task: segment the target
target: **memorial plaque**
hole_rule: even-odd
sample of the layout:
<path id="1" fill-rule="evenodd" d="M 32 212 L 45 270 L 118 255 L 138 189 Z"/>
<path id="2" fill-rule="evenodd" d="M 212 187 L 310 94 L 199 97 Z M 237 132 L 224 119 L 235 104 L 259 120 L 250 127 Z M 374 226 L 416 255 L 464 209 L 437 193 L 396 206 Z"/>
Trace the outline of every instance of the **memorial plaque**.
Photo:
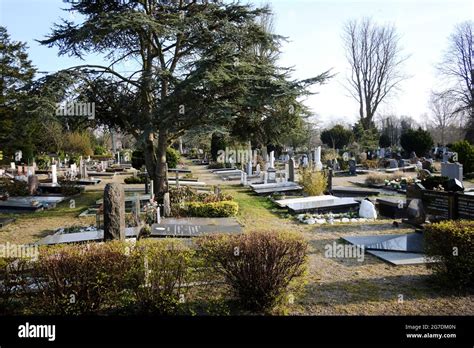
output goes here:
<path id="1" fill-rule="evenodd" d="M 153 224 L 151 235 L 153 237 L 173 237 L 177 238 L 182 237 L 188 238 L 197 237 L 208 234 L 218 234 L 222 233 L 231 234 L 238 234 L 242 233 L 242 226 L 233 218 L 184 218 L 180 219 L 170 218 L 162 220 L 160 224 Z"/>
<path id="2" fill-rule="evenodd" d="M 458 194 L 457 197 L 457 218 L 460 219 L 474 219 L 474 196 L 472 195 L 462 194 Z"/>
<path id="3" fill-rule="evenodd" d="M 429 190 L 423 192 L 423 196 L 422 200 L 426 213 L 442 219 L 452 219 L 454 216 L 454 195 L 452 192 L 434 191 L 427 191 Z"/>

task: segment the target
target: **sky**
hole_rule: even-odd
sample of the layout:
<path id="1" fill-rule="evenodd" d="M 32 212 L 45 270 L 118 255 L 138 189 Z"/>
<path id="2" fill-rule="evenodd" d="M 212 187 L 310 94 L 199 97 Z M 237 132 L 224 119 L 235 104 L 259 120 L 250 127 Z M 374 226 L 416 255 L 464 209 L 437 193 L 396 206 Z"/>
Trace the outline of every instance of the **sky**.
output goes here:
<path id="1" fill-rule="evenodd" d="M 411 77 L 400 85 L 400 89 L 385 102 L 378 111 L 380 115 L 387 114 L 410 116 L 422 124 L 426 121 L 425 114 L 429 112 L 429 91 L 442 89 L 443 83 L 435 68 L 440 61 L 448 45 L 448 40 L 456 24 L 473 19 L 474 11 L 474 2 L 470 0 L 384 0 L 274 0 L 266 1 L 256 0 L 250 2 L 256 4 L 269 3 L 275 15 L 275 33 L 286 37 L 289 42 L 284 42 L 281 48 L 280 65 L 286 67 L 294 67 L 293 78 L 298 79 L 310 78 L 330 69 L 335 76 L 323 86 L 317 86 L 311 90 L 317 94 L 307 97 L 304 101 L 315 115 L 315 119 L 325 126 L 338 122 L 353 123 L 357 120 L 358 104 L 350 97 L 346 87 L 346 78 L 350 72 L 341 39 L 343 26 L 348 20 L 369 17 L 379 24 L 393 24 L 401 38 L 400 42 L 403 54 L 409 57 L 403 67 L 403 73 Z M 13 40 L 26 42 L 29 47 L 28 51 L 30 58 L 39 71 L 55 71 L 85 62 L 66 56 L 57 57 L 57 48 L 43 47 L 34 40 L 43 39 L 49 32 L 54 23 L 58 23 L 60 18 L 75 19 L 70 13 L 60 10 L 68 6 L 61 0 L 0 0 L 0 24 L 6 27 Z M 86 62 L 90 64 L 102 64 L 103 60 L 97 56 L 89 56 Z"/>

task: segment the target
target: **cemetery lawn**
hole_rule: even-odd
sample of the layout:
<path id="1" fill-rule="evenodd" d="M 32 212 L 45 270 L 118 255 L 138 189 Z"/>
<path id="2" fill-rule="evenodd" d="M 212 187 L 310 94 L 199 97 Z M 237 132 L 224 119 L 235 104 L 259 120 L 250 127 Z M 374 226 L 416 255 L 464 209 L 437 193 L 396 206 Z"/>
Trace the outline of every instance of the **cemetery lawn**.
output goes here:
<path id="1" fill-rule="evenodd" d="M 304 292 L 295 296 L 295 303 L 287 308 L 287 314 L 292 315 L 474 315 L 474 298 L 472 294 L 443 289 L 431 277 L 431 271 L 424 265 L 394 266 L 366 253 L 363 263 L 353 259 L 330 259 L 324 257 L 325 245 L 335 242 L 344 243 L 340 238 L 352 235 L 400 234 L 413 232 L 413 228 L 401 224 L 399 228 L 393 226 L 393 220 L 380 220 L 365 224 L 345 224 L 321 226 L 299 224 L 283 209 L 279 209 L 266 198 L 252 195 L 249 190 L 234 186 L 222 187 L 225 191 L 233 194 L 240 207 L 239 220 L 244 226 L 244 231 L 251 231 L 257 229 L 280 230 L 289 230 L 301 233 L 309 243 L 309 272 Z"/>
<path id="2" fill-rule="evenodd" d="M 4 243 L 8 242 L 17 244 L 30 243 L 34 242 L 52 233 L 57 229 L 62 227 L 81 226 L 87 226 L 95 224 L 95 217 L 79 217 L 79 214 L 87 208 L 95 203 L 95 201 L 101 198 L 103 194 L 101 191 L 88 191 L 80 195 L 71 197 L 60 203 L 53 209 L 43 211 L 35 213 L 23 214 L 0 214 L 0 217 L 15 217 L 16 221 L 0 229 L 0 243 Z M 75 208 L 70 208 L 70 199 L 74 199 L 75 203 Z"/>
<path id="3" fill-rule="evenodd" d="M 393 220 L 379 220 L 368 224 L 320 226 L 299 224 L 283 209 L 277 208 L 269 199 L 252 194 L 250 190 L 239 185 L 221 185 L 223 191 L 232 194 L 239 204 L 240 210 L 237 218 L 247 233 L 258 229 L 275 230 L 289 230 L 302 234 L 309 244 L 309 270 L 303 293 L 294 294 L 295 302 L 284 309 L 284 313 L 290 315 L 474 315 L 474 297 L 470 294 L 443 289 L 435 284 L 430 277 L 431 272 L 424 265 L 408 266 L 393 266 L 370 255 L 365 255 L 364 261 L 334 259 L 324 258 L 325 245 L 335 242 L 342 244 L 341 237 L 353 235 L 397 234 L 410 232 L 414 230 L 405 224 L 397 228 L 392 225 Z M 37 241 L 61 227 L 95 225 L 95 217 L 77 217 L 80 213 L 102 196 L 102 191 L 98 186 L 74 198 L 76 205 L 74 209 L 69 209 L 69 199 L 61 203 L 54 209 L 33 214 L 15 215 L 17 221 L 0 229 L 0 243 L 29 243 Z M 199 172 L 198 168 L 191 166 L 193 170 Z M 206 176 L 201 172 L 200 178 Z"/>

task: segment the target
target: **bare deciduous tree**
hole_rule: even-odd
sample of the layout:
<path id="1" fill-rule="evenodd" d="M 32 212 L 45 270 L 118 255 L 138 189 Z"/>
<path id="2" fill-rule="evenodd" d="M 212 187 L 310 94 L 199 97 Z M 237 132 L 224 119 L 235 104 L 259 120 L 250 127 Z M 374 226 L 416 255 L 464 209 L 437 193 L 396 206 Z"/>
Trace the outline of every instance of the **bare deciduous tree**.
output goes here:
<path id="1" fill-rule="evenodd" d="M 456 103 L 456 101 L 449 97 L 449 94 L 432 92 L 431 95 L 429 105 L 431 112 L 431 119 L 435 128 L 439 130 L 441 136 L 440 138 L 442 145 L 446 145 L 445 135 L 447 128 L 451 126 L 457 120 L 460 115 L 459 108 Z"/>
<path id="2" fill-rule="evenodd" d="M 351 75 L 348 79 L 348 89 L 359 104 L 360 120 L 365 130 L 371 128 L 376 110 L 380 104 L 407 76 L 401 72 L 401 65 L 408 57 L 402 56 L 398 36 L 393 25 L 378 25 L 369 19 L 364 19 L 360 22 L 353 20 L 345 24 L 343 36 L 347 59 L 351 67 Z"/>
<path id="3" fill-rule="evenodd" d="M 451 86 L 444 92 L 450 94 L 458 103 L 460 111 L 467 111 L 470 116 L 470 126 L 466 136 L 472 143 L 474 140 L 474 93 L 473 46 L 473 31 L 474 21 L 466 21 L 456 26 L 455 30 L 450 37 L 449 47 L 444 56 L 443 61 L 439 64 L 438 69 Z"/>

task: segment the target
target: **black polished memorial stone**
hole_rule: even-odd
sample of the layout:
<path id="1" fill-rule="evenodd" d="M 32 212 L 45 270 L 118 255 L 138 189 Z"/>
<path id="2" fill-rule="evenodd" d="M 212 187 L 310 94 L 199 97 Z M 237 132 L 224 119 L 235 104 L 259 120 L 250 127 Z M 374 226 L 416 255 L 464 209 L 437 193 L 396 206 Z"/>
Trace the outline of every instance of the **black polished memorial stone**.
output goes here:
<path id="1" fill-rule="evenodd" d="M 458 194 L 456 197 L 456 214 L 458 219 L 474 219 L 474 195 L 462 194 Z"/>
<path id="2" fill-rule="evenodd" d="M 433 216 L 437 219 L 453 219 L 455 214 L 454 215 L 455 207 L 455 198 L 453 192 L 439 191 L 429 191 L 427 190 L 423 192 L 423 197 L 422 199 L 425 210 L 426 213 Z"/>

